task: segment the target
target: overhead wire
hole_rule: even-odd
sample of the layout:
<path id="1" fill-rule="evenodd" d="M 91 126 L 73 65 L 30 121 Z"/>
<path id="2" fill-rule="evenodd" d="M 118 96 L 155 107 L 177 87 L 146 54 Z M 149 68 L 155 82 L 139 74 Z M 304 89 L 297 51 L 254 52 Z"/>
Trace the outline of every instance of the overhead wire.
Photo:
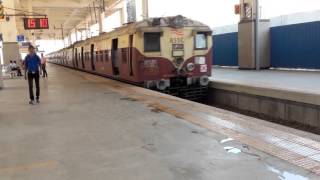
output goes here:
<path id="1" fill-rule="evenodd" d="M 37 15 L 43 15 L 45 14 L 41 14 L 36 12 L 30 12 L 25 10 L 13 8 L 5 7 L 2 8 L 11 10 L 15 11 L 18 11 L 26 13 L 30 15 L 30 14 Z"/>

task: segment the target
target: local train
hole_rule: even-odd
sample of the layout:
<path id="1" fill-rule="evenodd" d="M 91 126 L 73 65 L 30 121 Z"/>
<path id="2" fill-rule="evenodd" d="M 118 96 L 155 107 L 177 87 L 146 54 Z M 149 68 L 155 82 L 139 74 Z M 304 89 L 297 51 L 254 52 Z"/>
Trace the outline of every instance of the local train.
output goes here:
<path id="1" fill-rule="evenodd" d="M 171 17 L 151 18 L 138 22 L 127 24 L 108 33 L 103 33 L 98 36 L 74 43 L 70 46 L 47 55 L 48 61 L 57 64 L 107 77 L 140 85 L 150 89 L 158 90 L 170 94 L 188 99 L 195 100 L 204 97 L 207 92 L 212 69 L 212 30 L 207 25 L 179 15 Z"/>

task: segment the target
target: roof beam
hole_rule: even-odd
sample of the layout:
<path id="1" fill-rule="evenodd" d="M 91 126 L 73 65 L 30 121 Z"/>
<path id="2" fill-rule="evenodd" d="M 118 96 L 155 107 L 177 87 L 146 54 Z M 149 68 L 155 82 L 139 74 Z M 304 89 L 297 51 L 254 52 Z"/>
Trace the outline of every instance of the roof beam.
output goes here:
<path id="1" fill-rule="evenodd" d="M 89 3 L 88 1 L 78 0 L 67 0 L 69 1 L 63 0 L 33 0 L 33 8 L 68 8 L 79 8 L 86 7 Z"/>

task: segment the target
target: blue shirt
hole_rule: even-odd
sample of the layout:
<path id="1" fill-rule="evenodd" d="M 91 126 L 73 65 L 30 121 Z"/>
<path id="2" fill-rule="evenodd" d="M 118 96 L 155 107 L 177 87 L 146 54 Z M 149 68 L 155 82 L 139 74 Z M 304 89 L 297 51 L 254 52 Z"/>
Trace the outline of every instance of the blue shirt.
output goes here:
<path id="1" fill-rule="evenodd" d="M 25 63 L 26 69 L 29 70 L 27 71 L 31 73 L 32 72 L 39 72 L 39 68 L 41 64 L 41 60 L 38 55 L 34 54 L 35 55 L 27 55 L 25 58 Z"/>

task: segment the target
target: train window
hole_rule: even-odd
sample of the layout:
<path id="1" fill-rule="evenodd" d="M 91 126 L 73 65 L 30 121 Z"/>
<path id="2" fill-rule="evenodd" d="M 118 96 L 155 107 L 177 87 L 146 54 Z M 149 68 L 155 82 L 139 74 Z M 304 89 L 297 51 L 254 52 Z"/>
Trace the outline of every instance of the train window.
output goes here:
<path id="1" fill-rule="evenodd" d="M 195 37 L 195 49 L 199 50 L 203 49 L 207 49 L 207 37 L 206 33 L 198 32 Z"/>
<path id="2" fill-rule="evenodd" d="M 144 33 L 144 51 L 147 52 L 157 52 L 161 51 L 160 39 L 161 33 Z"/>

